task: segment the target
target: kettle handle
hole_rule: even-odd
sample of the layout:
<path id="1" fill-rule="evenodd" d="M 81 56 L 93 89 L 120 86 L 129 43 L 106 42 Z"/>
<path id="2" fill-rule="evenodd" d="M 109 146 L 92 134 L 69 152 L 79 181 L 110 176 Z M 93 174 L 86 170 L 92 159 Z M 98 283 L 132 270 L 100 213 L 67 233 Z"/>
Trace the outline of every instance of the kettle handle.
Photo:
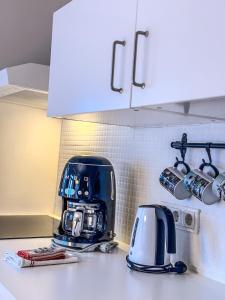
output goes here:
<path id="1" fill-rule="evenodd" d="M 175 225 L 173 215 L 171 211 L 166 207 L 165 206 L 157 205 L 156 207 L 155 205 L 155 210 L 157 222 L 156 242 L 155 263 L 157 265 L 163 265 L 164 263 L 165 241 L 166 238 L 167 253 L 176 253 L 176 238 Z"/>

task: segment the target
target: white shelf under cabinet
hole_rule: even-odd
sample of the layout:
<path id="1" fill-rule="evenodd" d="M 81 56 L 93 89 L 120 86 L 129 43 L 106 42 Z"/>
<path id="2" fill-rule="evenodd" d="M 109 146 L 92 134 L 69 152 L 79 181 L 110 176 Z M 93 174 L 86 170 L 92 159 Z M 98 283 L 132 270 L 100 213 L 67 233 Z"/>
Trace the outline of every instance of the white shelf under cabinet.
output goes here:
<path id="1" fill-rule="evenodd" d="M 158 106 L 147 106 L 134 109 L 117 110 L 111 111 L 92 113 L 85 114 L 67 115 L 63 117 L 64 119 L 88 122 L 98 123 L 122 126 L 137 127 L 157 127 L 172 126 L 190 124 L 201 124 L 213 122 L 225 122 L 225 98 L 219 98 L 217 99 L 212 99 L 197 101 L 182 102 L 166 104 Z"/>

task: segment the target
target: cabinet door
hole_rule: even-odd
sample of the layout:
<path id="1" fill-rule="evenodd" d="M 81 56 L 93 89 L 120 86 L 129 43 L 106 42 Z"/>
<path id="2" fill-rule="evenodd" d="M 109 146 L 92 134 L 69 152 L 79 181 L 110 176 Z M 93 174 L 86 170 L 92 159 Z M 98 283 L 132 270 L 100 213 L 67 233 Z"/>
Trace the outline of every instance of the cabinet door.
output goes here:
<path id="1" fill-rule="evenodd" d="M 139 83 L 145 83 L 145 88 L 133 86 L 132 99 L 132 107 L 171 102 L 177 102 L 182 101 L 224 96 L 225 94 L 225 20 L 224 16 L 225 6 L 225 0 L 169 0 L 138 0 L 137 31 L 149 31 L 149 36 L 139 35 L 138 39 L 136 69 L 135 80 Z"/>
<path id="2" fill-rule="evenodd" d="M 131 89 L 131 79 L 133 48 L 133 38 L 135 30 L 136 6 L 136 0 L 112 0 L 108 1 L 102 0 L 77 0 L 70 3 L 58 11 L 54 14 L 52 45 L 49 94 L 49 116 L 56 116 L 88 112 L 121 109 L 130 107 Z M 111 85 L 112 70 L 114 67 L 114 76 L 112 84 L 116 90 L 113 91 Z M 114 62 L 112 67 L 113 53 L 113 44 L 114 46 Z"/>

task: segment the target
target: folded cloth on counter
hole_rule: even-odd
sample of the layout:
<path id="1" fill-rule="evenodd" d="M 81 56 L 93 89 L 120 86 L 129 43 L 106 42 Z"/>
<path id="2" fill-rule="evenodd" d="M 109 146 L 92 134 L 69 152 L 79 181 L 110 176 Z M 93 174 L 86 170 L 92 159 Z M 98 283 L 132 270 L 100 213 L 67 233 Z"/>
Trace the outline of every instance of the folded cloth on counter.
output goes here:
<path id="1" fill-rule="evenodd" d="M 30 260 L 36 261 L 47 260 L 60 259 L 64 259 L 66 254 L 66 249 L 55 249 L 52 247 L 45 247 L 41 248 L 25 250 L 19 250 L 17 253 L 17 255 L 25 259 Z"/>
<path id="2" fill-rule="evenodd" d="M 33 259 L 26 259 L 20 256 L 16 253 L 12 252 L 5 252 L 4 255 L 4 260 L 9 263 L 16 267 L 20 268 L 29 267 L 42 266 L 51 265 L 64 264 L 75 263 L 79 261 L 79 258 L 75 255 L 71 253 L 67 253 L 66 250 L 64 254 L 64 258 L 49 258 L 44 260 L 43 257 L 39 259 L 36 256 L 35 260 Z"/>

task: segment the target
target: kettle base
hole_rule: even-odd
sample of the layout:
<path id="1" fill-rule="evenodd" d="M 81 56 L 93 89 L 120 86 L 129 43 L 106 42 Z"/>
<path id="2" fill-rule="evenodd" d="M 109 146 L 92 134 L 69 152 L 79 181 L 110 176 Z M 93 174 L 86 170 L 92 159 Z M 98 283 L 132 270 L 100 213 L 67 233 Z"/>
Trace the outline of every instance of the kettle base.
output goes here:
<path id="1" fill-rule="evenodd" d="M 176 262 L 175 265 L 174 265 L 170 263 L 166 265 L 145 265 L 132 262 L 129 258 L 129 255 L 126 256 L 127 265 L 130 269 L 135 271 L 153 274 L 158 274 L 173 273 L 182 274 L 186 272 L 187 271 L 187 267 L 185 263 L 181 261 Z"/>

